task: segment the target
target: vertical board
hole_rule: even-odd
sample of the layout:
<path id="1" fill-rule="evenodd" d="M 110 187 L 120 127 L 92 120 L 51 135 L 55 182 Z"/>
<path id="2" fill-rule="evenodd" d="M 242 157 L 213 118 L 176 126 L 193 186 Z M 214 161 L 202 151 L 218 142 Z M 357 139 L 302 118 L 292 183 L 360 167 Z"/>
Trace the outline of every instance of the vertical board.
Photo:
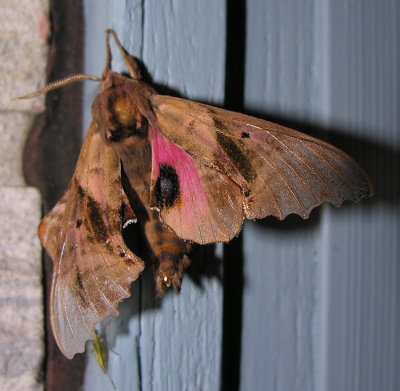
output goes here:
<path id="1" fill-rule="evenodd" d="M 400 128 L 398 111 L 399 103 L 399 6 L 397 1 L 284 1 L 248 0 L 248 27 L 246 69 L 246 103 L 248 110 L 257 111 L 312 134 L 319 131 L 333 143 L 351 154 L 366 169 L 375 187 L 375 198 L 357 205 L 346 204 L 339 211 L 329 205 L 313 212 L 309 222 L 273 223 L 266 219 L 265 224 L 251 223 L 245 228 L 245 278 L 241 381 L 241 390 L 383 390 L 394 391 L 399 389 L 399 269 L 399 154 Z"/>
<path id="2" fill-rule="evenodd" d="M 196 287 L 187 275 L 184 279 L 181 296 L 177 296 L 171 292 L 160 303 L 154 300 L 154 293 L 148 291 L 143 303 L 150 310 L 142 312 L 141 346 L 143 390 L 218 390 L 220 378 L 220 362 L 222 307 L 222 286 L 217 279 L 202 279 L 203 288 Z M 213 0 L 190 2 L 181 0 L 161 3 L 150 1 L 145 3 L 143 59 L 155 81 L 174 89 L 188 98 L 205 100 L 216 103 L 221 103 L 223 99 L 224 82 L 225 22 L 224 1 Z"/>
<path id="3" fill-rule="evenodd" d="M 153 287 L 151 271 L 147 271 L 133 286 L 132 297 L 121 304 L 121 316 L 103 323 L 110 351 L 109 374 L 118 390 L 219 390 L 220 379 L 222 303 L 222 286 L 216 277 L 202 278 L 198 286 L 186 275 L 183 282 L 181 296 L 170 292 L 161 300 L 157 299 Z M 177 0 L 167 2 L 149 1 L 115 2 L 86 0 L 86 21 L 88 28 L 86 34 L 86 56 L 91 58 L 91 66 L 86 68 L 85 72 L 99 74 L 98 63 L 103 64 L 103 49 L 97 49 L 91 54 L 93 39 L 104 43 L 103 34 L 92 32 L 112 28 L 116 30 L 122 43 L 127 50 L 142 59 L 149 73 L 155 82 L 173 89 L 184 97 L 217 103 L 223 102 L 225 41 L 225 2 L 212 0 L 192 2 Z M 85 390 L 113 390 L 111 380 L 100 371 L 89 349 L 87 371 L 85 381 Z M 124 70 L 120 58 L 113 60 L 113 68 L 118 71 Z M 89 105 L 93 98 L 89 88 L 86 111 L 90 110 Z M 93 31 L 89 31 L 91 25 L 95 25 Z"/>
<path id="4" fill-rule="evenodd" d="M 326 249 L 326 274 L 328 278 L 327 296 L 326 363 L 325 389 L 350 391 L 399 390 L 400 350 L 400 325 L 399 300 L 400 278 L 399 269 L 400 249 L 399 176 L 400 118 L 398 113 L 400 92 L 399 71 L 399 44 L 400 28 L 398 23 L 400 7 L 398 1 L 386 0 L 378 2 L 372 0 L 348 2 L 341 0 L 327 4 L 329 44 L 329 92 L 330 102 L 326 120 L 331 126 L 348 135 L 344 142 L 358 157 L 370 175 L 375 188 L 374 199 L 358 208 L 348 208 L 337 212 L 328 210 L 324 222 L 324 245 Z"/>
<path id="5" fill-rule="evenodd" d="M 290 216 L 282 223 L 270 217 L 260 222 L 247 223 L 244 230 L 245 274 L 241 369 L 241 390 L 274 390 L 289 391 L 318 390 L 316 376 L 319 357 L 318 346 L 319 335 L 320 303 L 319 271 L 322 253 L 321 243 L 320 210 L 314 210 L 307 222 L 296 216 Z M 320 94 L 316 66 L 315 42 L 318 29 L 314 22 L 315 14 L 314 0 L 288 1 L 272 0 L 267 2 L 260 0 L 248 0 L 247 5 L 247 39 L 245 93 L 245 106 L 247 110 L 258 113 L 262 117 L 306 131 L 309 124 L 318 115 Z"/>

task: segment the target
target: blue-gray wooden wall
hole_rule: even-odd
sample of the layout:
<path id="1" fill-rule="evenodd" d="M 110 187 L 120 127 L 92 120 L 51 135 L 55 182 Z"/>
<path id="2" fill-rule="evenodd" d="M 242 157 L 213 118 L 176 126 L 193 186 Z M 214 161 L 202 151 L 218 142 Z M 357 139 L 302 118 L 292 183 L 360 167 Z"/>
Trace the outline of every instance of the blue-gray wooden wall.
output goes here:
<path id="1" fill-rule="evenodd" d="M 355 157 L 371 176 L 375 189 L 375 199 L 357 204 L 346 204 L 341 209 L 325 206 L 314 211 L 307 222 L 295 217 L 280 223 L 270 218 L 260 222 L 247 222 L 243 230 L 244 280 L 241 329 L 240 390 L 319 391 L 395 391 L 400 389 L 400 371 L 399 166 L 400 128 L 399 113 L 399 3 L 395 0 L 246 0 L 245 74 L 244 97 L 245 110 L 327 139 Z M 132 298 L 121 304 L 121 317 L 103 323 L 110 349 L 109 374 L 118 390 L 221 390 L 222 367 L 223 285 L 217 277 L 203 278 L 200 287 L 185 277 L 181 296 L 170 293 L 160 302 L 148 288 L 151 275 L 146 275 L 132 287 Z M 104 29 L 115 28 L 126 49 L 143 60 L 155 81 L 169 86 L 186 97 L 220 105 L 224 102 L 225 63 L 227 8 L 225 0 L 134 0 L 128 1 L 86 0 L 86 73 L 100 75 L 104 65 Z M 113 390 L 110 379 L 99 370 L 89 348 L 85 390 Z M 99 85 L 91 84 L 85 87 L 86 128 L 90 120 L 90 104 Z M 118 57 L 113 64 L 115 70 L 123 70 L 121 61 Z"/>

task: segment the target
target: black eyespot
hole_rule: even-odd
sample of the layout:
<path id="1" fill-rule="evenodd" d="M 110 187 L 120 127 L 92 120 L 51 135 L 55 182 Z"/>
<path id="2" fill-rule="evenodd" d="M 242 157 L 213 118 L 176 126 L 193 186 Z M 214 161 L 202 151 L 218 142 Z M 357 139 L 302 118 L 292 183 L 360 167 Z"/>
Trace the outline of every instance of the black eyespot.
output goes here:
<path id="1" fill-rule="evenodd" d="M 250 138 L 250 134 L 247 132 L 242 132 L 241 135 L 242 138 Z"/>
<path id="2" fill-rule="evenodd" d="M 160 170 L 159 177 L 156 183 L 154 191 L 156 200 L 159 206 L 163 207 L 165 206 L 167 207 L 172 206 L 179 196 L 180 190 L 179 183 L 179 179 L 177 174 L 175 170 L 172 166 L 166 164 L 160 165 Z"/>
<path id="3" fill-rule="evenodd" d="M 80 219 L 78 219 L 76 223 L 76 228 L 80 228 L 80 227 L 82 224 L 82 220 Z"/>

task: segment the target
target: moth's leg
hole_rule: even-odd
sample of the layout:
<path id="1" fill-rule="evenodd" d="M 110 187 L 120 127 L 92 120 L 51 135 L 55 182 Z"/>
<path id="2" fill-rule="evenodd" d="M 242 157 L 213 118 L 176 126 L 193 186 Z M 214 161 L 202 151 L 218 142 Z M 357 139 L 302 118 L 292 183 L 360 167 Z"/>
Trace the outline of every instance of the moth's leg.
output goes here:
<path id="1" fill-rule="evenodd" d="M 153 267 L 157 291 L 159 296 L 163 295 L 166 287 L 173 286 L 175 291 L 179 293 L 183 276 L 183 272 L 190 264 L 190 260 L 187 254 L 190 252 L 191 247 L 189 243 L 179 238 L 173 231 L 160 221 L 158 211 L 151 211 L 150 218 L 145 224 L 145 234 L 152 253 L 154 256 L 154 263 Z"/>

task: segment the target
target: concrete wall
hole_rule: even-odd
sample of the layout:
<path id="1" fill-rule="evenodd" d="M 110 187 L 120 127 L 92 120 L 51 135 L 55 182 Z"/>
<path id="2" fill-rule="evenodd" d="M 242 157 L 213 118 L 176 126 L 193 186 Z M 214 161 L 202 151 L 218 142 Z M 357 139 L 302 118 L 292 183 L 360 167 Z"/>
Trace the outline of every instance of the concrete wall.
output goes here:
<path id="1" fill-rule="evenodd" d="M 27 93 L 44 85 L 47 56 L 47 35 L 49 31 L 49 25 L 47 17 L 48 4 L 46 0 L 24 0 L 18 2 L 18 8 L 13 1 L 3 1 L 0 6 L 0 99 L 1 103 L 0 120 L 0 210 L 0 350 L 0 390 L 43 390 L 43 377 L 42 368 L 44 356 L 44 338 L 41 249 L 37 234 L 37 228 L 41 215 L 41 202 L 39 193 L 36 189 L 25 185 L 22 167 L 22 158 L 25 140 L 37 114 L 44 110 L 43 97 L 37 100 L 11 101 L 10 99 Z"/>

